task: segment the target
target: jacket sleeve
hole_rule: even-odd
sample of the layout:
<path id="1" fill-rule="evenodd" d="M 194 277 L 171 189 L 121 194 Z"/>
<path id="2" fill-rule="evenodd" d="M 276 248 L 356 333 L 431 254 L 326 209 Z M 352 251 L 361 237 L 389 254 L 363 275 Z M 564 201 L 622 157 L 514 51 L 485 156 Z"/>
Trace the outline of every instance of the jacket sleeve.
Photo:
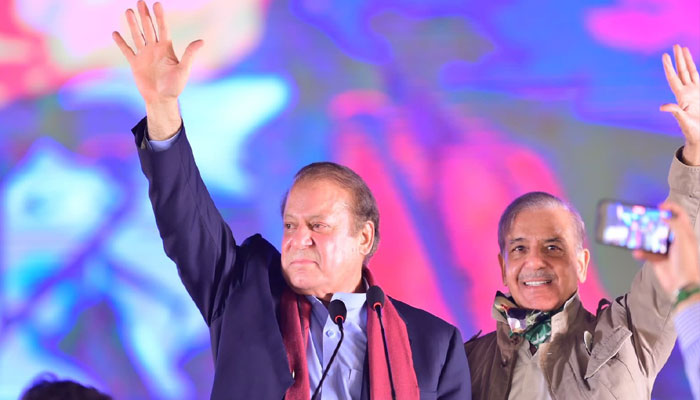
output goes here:
<path id="1" fill-rule="evenodd" d="M 241 272 L 234 270 L 237 252 L 237 247 L 232 233 L 215 206 L 199 174 L 183 125 L 177 137 L 168 149 L 156 152 L 151 149 L 147 139 L 146 119 L 144 118 L 131 130 L 134 134 L 142 169 L 149 182 L 149 195 L 155 215 L 156 222 L 166 253 L 175 263 L 184 285 L 209 326 L 220 308 L 220 304 L 227 294 Z"/>
<path id="2" fill-rule="evenodd" d="M 471 383 L 469 367 L 461 335 L 458 329 L 454 328 L 447 352 L 445 363 L 442 369 L 438 385 L 438 399 L 445 400 L 452 399 L 467 400 L 471 400 Z"/>
<path id="3" fill-rule="evenodd" d="M 638 273 L 633 282 L 626 300 L 628 312 L 627 318 L 632 332 L 636 350 L 639 359 L 640 365 L 650 378 L 655 377 L 669 357 L 675 342 L 675 332 L 671 313 L 673 305 L 672 301 L 661 287 L 650 263 L 646 263 Z M 687 166 L 681 162 L 681 148 L 677 152 L 672 162 L 668 179 L 670 190 L 669 199 L 683 207 L 688 214 L 697 236 L 699 227 L 697 223 L 698 209 L 700 205 L 700 167 Z"/>

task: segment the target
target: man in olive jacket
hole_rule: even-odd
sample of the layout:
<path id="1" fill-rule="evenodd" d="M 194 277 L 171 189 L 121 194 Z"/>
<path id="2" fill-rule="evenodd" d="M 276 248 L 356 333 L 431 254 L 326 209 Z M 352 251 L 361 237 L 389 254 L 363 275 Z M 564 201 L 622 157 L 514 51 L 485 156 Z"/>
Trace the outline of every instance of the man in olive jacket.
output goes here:
<path id="1" fill-rule="evenodd" d="M 584 309 L 577 295 L 578 284 L 585 281 L 590 254 L 583 246 L 585 231 L 580 216 L 570 205 L 549 194 L 539 192 L 523 195 L 508 206 L 499 223 L 499 259 L 504 283 L 511 295 L 497 293 L 492 314 L 497 321 L 496 331 L 465 343 L 471 374 L 473 399 L 649 399 L 656 376 L 670 355 L 675 341 L 672 313 L 675 299 L 669 298 L 660 285 L 653 265 L 647 263 L 637 274 L 628 293 L 609 304 L 602 300 L 595 315 Z M 696 235 L 700 235 L 697 216 L 700 203 L 700 79 L 688 49 L 674 46 L 677 73 L 669 56 L 664 53 L 663 62 L 668 82 L 679 104 L 665 104 L 660 110 L 671 112 L 677 119 L 685 137 L 685 145 L 675 155 L 669 173 L 670 201 L 683 207 L 688 213 Z M 670 245 L 670 257 L 674 257 L 674 246 Z"/>

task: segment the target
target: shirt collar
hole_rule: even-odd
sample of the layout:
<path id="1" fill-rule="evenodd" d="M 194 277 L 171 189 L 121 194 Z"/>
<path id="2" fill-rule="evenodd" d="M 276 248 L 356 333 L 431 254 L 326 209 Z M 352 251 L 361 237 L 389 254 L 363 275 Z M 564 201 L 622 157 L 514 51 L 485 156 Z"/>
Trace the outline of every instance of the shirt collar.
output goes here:
<path id="1" fill-rule="evenodd" d="M 331 301 L 337 299 L 341 300 L 345 304 L 348 316 L 349 319 L 351 315 L 359 315 L 366 302 L 366 291 L 369 286 L 365 278 L 363 276 L 363 283 L 365 292 L 361 293 L 354 293 L 338 292 L 333 294 Z M 306 298 L 312 306 L 312 311 L 313 317 L 322 327 L 324 324 L 329 315 L 326 305 L 320 300 L 314 296 L 306 295 Z"/>

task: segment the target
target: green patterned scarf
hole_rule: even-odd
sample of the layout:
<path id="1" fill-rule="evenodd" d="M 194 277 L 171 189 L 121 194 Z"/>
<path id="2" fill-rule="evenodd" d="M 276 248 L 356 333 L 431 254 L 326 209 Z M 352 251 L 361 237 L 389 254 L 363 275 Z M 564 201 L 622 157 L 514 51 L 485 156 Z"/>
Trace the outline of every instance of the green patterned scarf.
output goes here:
<path id="1" fill-rule="evenodd" d="M 501 292 L 497 291 L 493 306 L 495 310 L 507 320 L 511 330 L 510 336 L 517 335 L 521 336 L 527 340 L 534 346 L 538 348 L 540 344 L 548 341 L 551 335 L 551 317 L 561 311 L 563 307 L 553 311 L 544 311 L 519 308 L 515 303 L 511 296 L 507 296 Z"/>

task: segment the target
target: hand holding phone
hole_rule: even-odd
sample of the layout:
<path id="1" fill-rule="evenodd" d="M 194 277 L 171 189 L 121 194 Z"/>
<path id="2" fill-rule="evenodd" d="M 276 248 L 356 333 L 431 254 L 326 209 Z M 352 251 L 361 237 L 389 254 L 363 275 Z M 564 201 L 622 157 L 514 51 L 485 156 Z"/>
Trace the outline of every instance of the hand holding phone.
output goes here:
<path id="1" fill-rule="evenodd" d="M 700 269 L 698 249 L 698 241 L 688 215 L 680 205 L 667 201 L 660 206 L 664 210 L 669 210 L 674 216 L 667 221 L 673 234 L 673 242 L 667 255 L 654 254 L 637 250 L 633 254 L 636 258 L 648 261 L 652 263 L 659 282 L 671 299 L 675 301 L 678 290 L 689 285 L 700 284 Z"/>
<path id="2" fill-rule="evenodd" d="M 600 243 L 632 250 L 640 250 L 651 253 L 660 254 L 667 254 L 671 240 L 671 234 L 669 226 L 666 221 L 671 215 L 670 211 L 649 206 L 627 203 L 616 200 L 603 200 L 599 202 L 597 215 L 596 238 Z"/>

